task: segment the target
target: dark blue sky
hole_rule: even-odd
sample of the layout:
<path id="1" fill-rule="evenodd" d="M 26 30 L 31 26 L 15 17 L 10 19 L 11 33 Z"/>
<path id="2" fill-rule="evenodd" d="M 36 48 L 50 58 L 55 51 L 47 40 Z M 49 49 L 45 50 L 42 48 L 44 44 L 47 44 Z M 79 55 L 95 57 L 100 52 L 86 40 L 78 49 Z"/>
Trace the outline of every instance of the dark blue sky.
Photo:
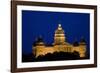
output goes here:
<path id="1" fill-rule="evenodd" d="M 40 34 L 43 38 L 44 42 L 48 44 L 52 44 L 54 40 L 53 37 L 54 39 L 54 33 L 57 28 L 59 23 L 61 24 L 63 29 L 64 29 L 66 37 L 66 41 L 70 42 L 68 43 L 73 43 L 75 40 L 76 38 L 78 42 L 80 41 L 81 37 L 84 37 L 85 38 L 87 43 L 88 49 L 89 51 L 89 42 L 90 44 L 89 40 L 90 34 L 88 33 L 90 33 L 89 29 L 90 31 L 89 25 L 90 27 L 90 23 L 89 19 L 90 20 L 89 16 L 91 16 L 87 13 L 73 13 L 69 12 L 71 13 L 65 12 L 53 12 L 35 11 L 23 10 L 22 13 L 22 48 L 23 54 L 28 54 L 32 52 L 32 45 L 36 38 L 40 36 Z"/>

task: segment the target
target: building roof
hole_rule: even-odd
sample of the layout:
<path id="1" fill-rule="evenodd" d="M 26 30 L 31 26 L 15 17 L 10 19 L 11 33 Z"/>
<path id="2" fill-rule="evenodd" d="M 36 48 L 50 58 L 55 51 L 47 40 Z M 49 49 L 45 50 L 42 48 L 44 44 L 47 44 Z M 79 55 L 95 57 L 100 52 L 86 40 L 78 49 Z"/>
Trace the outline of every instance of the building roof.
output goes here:
<path id="1" fill-rule="evenodd" d="M 81 38 L 80 43 L 80 45 L 86 45 L 86 40 L 83 38 Z"/>
<path id="2" fill-rule="evenodd" d="M 40 45 L 44 45 L 44 44 L 43 40 L 41 36 L 39 36 L 33 44 L 33 46 Z"/>
<path id="3" fill-rule="evenodd" d="M 84 43 L 82 42 L 86 43 L 85 39 L 83 38 L 81 38 L 80 43 Z"/>
<path id="4" fill-rule="evenodd" d="M 79 46 L 79 44 L 76 40 L 73 44 L 73 46 Z"/>

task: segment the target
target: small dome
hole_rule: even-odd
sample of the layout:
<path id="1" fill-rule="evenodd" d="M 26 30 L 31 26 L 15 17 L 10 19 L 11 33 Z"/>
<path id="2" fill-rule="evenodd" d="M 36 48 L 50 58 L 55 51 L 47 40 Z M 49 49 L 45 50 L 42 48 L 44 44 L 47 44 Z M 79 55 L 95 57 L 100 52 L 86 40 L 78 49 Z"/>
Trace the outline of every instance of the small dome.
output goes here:
<path id="1" fill-rule="evenodd" d="M 34 43 L 33 42 L 33 46 L 40 45 L 44 45 L 44 43 L 42 37 L 38 37 Z"/>
<path id="2" fill-rule="evenodd" d="M 86 45 L 86 42 L 84 38 L 81 38 L 80 43 L 80 45 Z"/>
<path id="3" fill-rule="evenodd" d="M 43 40 L 41 36 L 37 38 L 37 42 L 43 42 Z"/>
<path id="4" fill-rule="evenodd" d="M 73 46 L 79 46 L 79 44 L 76 40 L 73 44 Z"/>
<path id="5" fill-rule="evenodd" d="M 80 43 L 86 43 L 85 39 L 83 37 L 80 41 Z"/>

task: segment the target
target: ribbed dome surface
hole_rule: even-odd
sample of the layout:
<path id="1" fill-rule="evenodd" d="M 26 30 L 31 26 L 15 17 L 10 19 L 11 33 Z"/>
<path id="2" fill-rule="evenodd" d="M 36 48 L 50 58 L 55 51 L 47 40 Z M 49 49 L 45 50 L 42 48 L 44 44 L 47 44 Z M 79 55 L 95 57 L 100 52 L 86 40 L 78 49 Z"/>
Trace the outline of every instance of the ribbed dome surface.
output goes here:
<path id="1" fill-rule="evenodd" d="M 58 26 L 58 28 L 55 32 L 55 34 L 64 34 L 64 30 L 62 28 L 60 23 Z"/>

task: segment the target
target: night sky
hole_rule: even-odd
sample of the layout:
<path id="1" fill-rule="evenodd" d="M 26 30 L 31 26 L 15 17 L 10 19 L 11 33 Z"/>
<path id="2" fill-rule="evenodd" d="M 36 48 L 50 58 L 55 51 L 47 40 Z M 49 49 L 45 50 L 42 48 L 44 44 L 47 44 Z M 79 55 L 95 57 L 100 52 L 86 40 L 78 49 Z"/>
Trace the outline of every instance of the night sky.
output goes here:
<path id="1" fill-rule="evenodd" d="M 52 12 L 44 11 L 46 12 L 42 11 L 35 11 L 23 10 L 22 13 L 22 52 L 23 54 L 27 54 L 32 53 L 32 45 L 34 41 L 35 41 L 37 37 L 42 36 L 43 39 L 46 44 L 52 44 L 54 40 L 54 33 L 57 28 L 59 23 L 61 24 L 63 29 L 64 29 L 66 38 L 66 41 L 72 44 L 77 38 L 78 43 L 82 37 L 84 37 L 87 43 L 88 48 L 87 46 L 88 52 L 89 50 L 90 33 L 89 35 L 90 31 L 90 27 L 89 29 L 90 25 L 90 17 L 88 16 L 91 16 L 87 13 L 79 13 L 63 12 Z"/>

